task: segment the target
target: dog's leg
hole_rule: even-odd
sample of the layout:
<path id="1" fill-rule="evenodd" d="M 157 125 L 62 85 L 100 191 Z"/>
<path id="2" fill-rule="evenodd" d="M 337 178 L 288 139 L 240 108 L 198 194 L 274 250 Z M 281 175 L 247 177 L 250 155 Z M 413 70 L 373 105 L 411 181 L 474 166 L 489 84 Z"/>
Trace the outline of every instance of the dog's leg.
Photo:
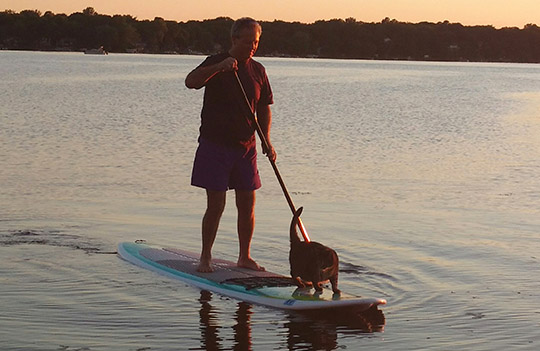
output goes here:
<path id="1" fill-rule="evenodd" d="M 339 288 L 338 290 L 338 274 L 336 273 L 335 275 L 330 278 L 331 286 L 332 284 L 332 289 L 335 294 L 340 294 L 341 292 Z"/>
<path id="2" fill-rule="evenodd" d="M 307 287 L 306 286 L 300 277 L 295 277 L 294 279 L 298 287 L 303 288 Z"/>

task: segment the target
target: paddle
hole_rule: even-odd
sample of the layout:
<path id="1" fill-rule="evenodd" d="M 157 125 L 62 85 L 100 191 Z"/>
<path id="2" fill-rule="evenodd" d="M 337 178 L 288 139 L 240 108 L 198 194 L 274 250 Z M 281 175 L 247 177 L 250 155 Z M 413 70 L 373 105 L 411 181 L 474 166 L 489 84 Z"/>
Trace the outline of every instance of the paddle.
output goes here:
<path id="1" fill-rule="evenodd" d="M 237 71 L 234 71 L 235 76 L 239 86 L 243 94 L 246 103 L 249 108 L 250 113 L 250 117 L 254 123 L 259 137 L 263 145 L 264 150 L 269 151 L 270 149 L 269 145 L 265 137 L 256 115 L 252 108 L 246 93 L 238 75 Z M 282 178 L 275 162 L 270 157 L 269 153 L 267 152 L 267 156 L 273 169 L 293 215 L 296 213 L 296 209 L 292 200 L 287 190 L 284 182 Z M 310 243 L 310 239 L 301 219 L 298 217 L 298 226 L 305 241 Z"/>

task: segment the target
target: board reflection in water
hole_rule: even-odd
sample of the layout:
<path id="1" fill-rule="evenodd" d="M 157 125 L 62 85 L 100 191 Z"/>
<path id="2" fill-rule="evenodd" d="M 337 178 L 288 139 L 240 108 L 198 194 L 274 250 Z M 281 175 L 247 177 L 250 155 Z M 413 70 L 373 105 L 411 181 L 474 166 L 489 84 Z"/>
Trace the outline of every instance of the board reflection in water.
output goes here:
<path id="1" fill-rule="evenodd" d="M 319 310 L 296 312 L 278 312 L 277 320 L 281 320 L 285 334 L 286 350 L 310 350 L 317 349 L 332 350 L 337 348 L 339 334 L 357 335 L 384 331 L 385 317 L 381 310 L 375 306 L 366 311 L 357 311 L 350 308 L 328 311 Z M 222 335 L 228 334 L 220 323 L 219 316 L 225 316 L 212 305 L 213 293 L 201 289 L 199 301 L 201 306 L 200 311 L 201 350 L 224 350 L 229 348 L 224 345 L 225 339 Z M 232 327 L 234 343 L 233 350 L 254 350 L 252 339 L 252 318 L 255 314 L 250 303 L 238 302 L 234 318 L 235 323 Z"/>

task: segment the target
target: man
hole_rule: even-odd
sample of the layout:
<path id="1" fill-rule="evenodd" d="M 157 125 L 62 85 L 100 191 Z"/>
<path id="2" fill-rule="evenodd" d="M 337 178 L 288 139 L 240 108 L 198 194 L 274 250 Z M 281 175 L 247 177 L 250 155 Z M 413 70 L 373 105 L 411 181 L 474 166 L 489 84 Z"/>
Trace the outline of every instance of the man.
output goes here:
<path id="1" fill-rule="evenodd" d="M 192 185 L 205 188 L 207 196 L 207 208 L 202 221 L 202 248 L 198 272 L 212 272 L 211 251 L 217 232 L 221 216 L 225 207 L 227 189 L 234 189 L 238 214 L 237 225 L 239 248 L 238 266 L 255 270 L 265 270 L 250 256 L 250 248 L 254 227 L 255 192 L 261 185 L 256 163 L 256 148 L 254 127 L 246 112 L 246 104 L 235 76 L 237 72 L 270 147 L 262 150 L 273 162 L 277 157 L 270 141 L 271 111 L 270 106 L 273 102 L 272 91 L 264 67 L 252 58 L 257 50 L 262 29 L 259 23 L 250 18 L 241 18 L 234 23 L 231 32 L 232 46 L 228 52 L 211 56 L 186 76 L 185 83 L 188 88 L 195 89 L 205 88 L 198 148 L 193 166 Z"/>

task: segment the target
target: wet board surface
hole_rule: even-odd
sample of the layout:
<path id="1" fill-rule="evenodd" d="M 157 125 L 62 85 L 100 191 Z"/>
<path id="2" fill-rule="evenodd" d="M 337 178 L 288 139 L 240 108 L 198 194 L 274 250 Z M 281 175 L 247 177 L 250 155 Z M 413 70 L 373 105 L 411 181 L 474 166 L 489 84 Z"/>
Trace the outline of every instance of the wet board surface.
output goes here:
<path id="1" fill-rule="evenodd" d="M 118 255 L 125 260 L 138 266 L 187 283 L 196 287 L 247 302 L 281 309 L 294 310 L 304 310 L 354 308 L 360 311 L 366 310 L 374 306 L 381 305 L 386 303 L 385 299 L 354 296 L 343 292 L 337 297 L 330 289 L 324 288 L 322 294 L 316 294 L 314 288 L 298 288 L 290 277 L 270 272 L 263 272 L 237 267 L 235 262 L 217 259 L 213 259 L 214 273 L 201 273 L 196 271 L 200 254 L 173 248 L 165 248 L 140 242 L 125 242 L 118 245 Z"/>

